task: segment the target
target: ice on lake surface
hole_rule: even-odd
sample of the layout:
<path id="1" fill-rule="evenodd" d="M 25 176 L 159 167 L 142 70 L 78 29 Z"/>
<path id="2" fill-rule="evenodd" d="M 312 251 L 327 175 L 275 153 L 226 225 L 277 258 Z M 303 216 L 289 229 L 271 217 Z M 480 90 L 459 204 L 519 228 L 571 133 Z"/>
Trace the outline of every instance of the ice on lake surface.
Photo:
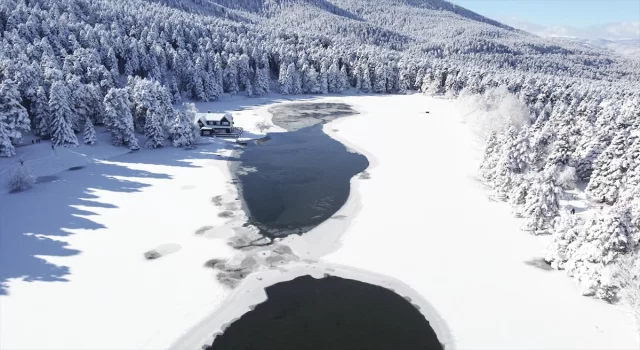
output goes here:
<path id="1" fill-rule="evenodd" d="M 240 165 L 235 167 L 242 195 L 248 211 L 250 223 L 258 227 L 264 235 L 271 237 L 279 237 L 306 232 L 332 216 L 345 202 L 349 195 L 351 178 L 367 168 L 368 162 L 365 156 L 357 153 L 348 152 L 344 145 L 327 135 L 322 129 L 324 123 L 340 117 L 358 114 L 349 105 L 342 103 L 295 103 L 275 106 L 268 110 L 273 114 L 274 122 L 290 132 L 270 134 L 271 141 L 260 145 L 248 145 L 240 155 Z"/>

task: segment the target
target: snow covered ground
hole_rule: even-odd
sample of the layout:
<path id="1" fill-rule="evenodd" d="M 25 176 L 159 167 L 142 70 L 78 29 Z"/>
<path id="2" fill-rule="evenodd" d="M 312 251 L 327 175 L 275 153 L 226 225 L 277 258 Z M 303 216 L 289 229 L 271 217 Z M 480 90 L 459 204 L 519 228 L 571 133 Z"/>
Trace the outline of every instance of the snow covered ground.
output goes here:
<path id="1" fill-rule="evenodd" d="M 108 134 L 101 134 L 97 145 L 69 149 L 57 147 L 54 151 L 46 142 L 17 148 L 17 157 L 0 159 L 0 178 L 3 185 L 8 170 L 22 159 L 44 182 L 23 193 L 8 194 L 4 185 L 0 190 L 0 349 L 131 349 L 144 347 L 150 340 L 164 348 L 215 309 L 223 299 L 226 289 L 217 282 L 214 272 L 202 266 L 207 260 L 234 255 L 224 238 L 239 219 L 218 217 L 219 212 L 228 211 L 241 216 L 240 207 L 227 165 L 233 145 L 220 140 L 205 139 L 195 150 L 168 148 L 130 153 L 126 148 L 109 146 Z M 246 111 L 236 114 L 236 123 L 248 130 L 247 136 L 257 136 L 253 126 L 262 118 Z M 252 108 L 270 100 L 241 98 L 218 103 L 216 107 Z M 160 259 L 147 262 L 142 253 L 154 249 L 168 254 Z M 218 206 L 211 199 L 217 195 L 222 199 Z"/>
<path id="2" fill-rule="evenodd" d="M 238 257 L 225 243 L 243 219 L 226 164 L 232 146 L 218 140 L 191 151 L 169 148 L 113 156 L 105 145 L 94 157 L 81 157 L 83 170 L 57 172 L 34 161 L 48 156 L 45 150 L 31 161 L 26 152 L 41 145 L 23 147 L 19 151 L 35 172 L 57 177 L 24 193 L 0 195 L 0 349 L 188 349 L 184 345 L 199 346 L 216 331 L 264 298 L 259 287 L 307 273 L 332 273 L 390 287 L 419 305 L 449 349 L 638 349 L 631 319 L 623 310 L 600 301 L 580 297 L 571 280 L 562 273 L 542 269 L 534 262 L 541 257 L 544 241 L 520 231 L 506 204 L 489 201 L 482 185 L 475 177 L 480 148 L 470 140 L 466 126 L 458 122 L 451 101 L 412 95 L 325 97 L 317 100 L 346 102 L 363 113 L 326 124 L 325 132 L 370 158 L 369 176 L 354 177 L 350 199 L 337 215 L 346 215 L 346 220 L 328 220 L 305 236 L 288 238 L 279 243 L 289 245 L 301 260 L 277 269 L 259 269 L 232 292 L 220 285 L 203 263 L 209 259 Z M 266 110 L 274 97 L 259 99 L 235 98 L 198 106 L 200 110 L 233 111 L 236 123 L 256 135 L 255 123 L 270 120 Z M 148 262 L 141 255 L 152 248 L 169 253 L 161 258 Z M 77 161 L 69 154 L 57 163 L 60 170 Z M 233 218 L 218 217 L 223 210 L 233 211 Z M 88 154 L 84 147 L 70 151 Z M 6 161 L 0 163 L 0 172 L 8 166 Z M 211 199 L 221 195 L 218 206 Z"/>
<path id="3" fill-rule="evenodd" d="M 364 180 L 356 179 L 361 208 L 342 240 L 339 249 L 324 257 L 324 261 L 336 263 L 395 277 L 419 292 L 444 318 L 455 341 L 455 348 L 463 349 L 637 349 L 638 345 L 631 318 L 621 309 L 596 300 L 580 297 L 572 282 L 564 273 L 540 269 L 534 262 L 541 257 L 544 241 L 520 231 L 520 223 L 511 216 L 507 204 L 489 201 L 483 186 L 475 176 L 482 149 L 472 141 L 467 127 L 460 123 L 451 107 L 452 101 L 411 96 L 353 98 L 349 101 L 365 114 L 332 122 L 325 130 L 374 160 L 368 171 L 371 179 Z M 393 141 L 380 136 L 388 130 L 390 117 L 401 119 L 400 124 L 410 130 L 405 137 L 394 137 Z"/>
<path id="4" fill-rule="evenodd" d="M 328 220 L 302 237 L 291 236 L 279 243 L 288 245 L 301 260 L 274 270 L 260 271 L 249 276 L 222 308 L 201 322 L 170 348 L 175 350 L 194 347 L 210 341 L 212 330 L 220 331 L 265 298 L 263 287 L 305 274 L 320 277 L 325 273 L 356 279 L 390 288 L 418 305 L 448 349 L 637 349 L 638 345 L 631 317 L 622 308 L 580 296 L 573 283 L 564 273 L 550 270 L 540 259 L 547 239 L 532 236 L 520 230 L 519 220 L 512 217 L 508 205 L 490 200 L 486 189 L 475 177 L 481 149 L 455 111 L 451 101 L 412 96 L 371 96 L 336 98 L 324 98 L 323 102 L 345 102 L 353 105 L 363 114 L 328 123 L 323 130 L 349 147 L 365 154 L 371 163 L 366 175 L 353 178 L 351 198 L 336 215 L 347 220 Z M 388 138 L 390 118 L 398 118 L 407 137 L 398 137 L 403 131 Z"/>

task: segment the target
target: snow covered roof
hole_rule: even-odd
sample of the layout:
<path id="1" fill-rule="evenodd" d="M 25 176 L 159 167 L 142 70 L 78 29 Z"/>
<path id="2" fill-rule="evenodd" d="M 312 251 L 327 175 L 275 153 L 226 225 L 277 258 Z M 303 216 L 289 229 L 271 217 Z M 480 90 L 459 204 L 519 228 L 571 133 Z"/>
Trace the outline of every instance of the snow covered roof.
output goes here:
<path id="1" fill-rule="evenodd" d="M 228 120 L 232 122 L 233 118 L 231 113 L 216 113 L 207 111 L 206 113 L 196 113 L 196 116 L 198 120 L 211 121 L 219 121 L 225 117 Z"/>

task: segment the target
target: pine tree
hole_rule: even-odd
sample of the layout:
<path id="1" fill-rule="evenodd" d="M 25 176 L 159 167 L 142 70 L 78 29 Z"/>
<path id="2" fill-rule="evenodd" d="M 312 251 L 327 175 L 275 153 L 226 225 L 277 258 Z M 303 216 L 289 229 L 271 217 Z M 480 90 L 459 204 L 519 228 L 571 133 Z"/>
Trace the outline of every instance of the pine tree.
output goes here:
<path id="1" fill-rule="evenodd" d="M 213 58 L 213 62 L 214 67 L 213 68 L 216 74 L 218 90 L 222 93 L 224 90 L 224 79 L 225 71 L 223 67 L 222 56 L 218 53 L 217 52 Z"/>
<path id="2" fill-rule="evenodd" d="M 92 120 L 92 123 L 102 123 L 104 119 L 104 115 L 103 98 L 102 92 L 99 86 L 95 84 L 85 84 L 85 90 L 86 94 L 85 94 L 87 110 L 87 115 L 84 117 Z"/>
<path id="3" fill-rule="evenodd" d="M 340 74 L 338 61 L 334 60 L 332 64 L 329 66 L 327 74 L 327 80 L 328 92 L 335 93 L 340 91 Z"/>
<path id="4" fill-rule="evenodd" d="M 238 82 L 238 60 L 234 55 L 230 55 L 227 64 L 227 66 L 224 71 L 224 82 L 225 90 L 229 93 L 233 95 L 238 93 L 240 89 Z"/>
<path id="5" fill-rule="evenodd" d="M 362 76 L 361 85 L 360 87 L 361 91 L 366 93 L 371 92 L 371 87 L 370 72 L 368 64 L 368 62 L 364 61 L 366 62 L 363 62 L 360 68 Z"/>
<path id="6" fill-rule="evenodd" d="M 15 82 L 7 79 L 0 83 L 0 122 L 5 123 L 5 130 L 12 142 L 16 142 L 20 141 L 22 137 L 22 133 L 30 130 L 30 122 L 27 111 L 21 104 L 21 97 Z"/>
<path id="7" fill-rule="evenodd" d="M 12 143 L 7 130 L 5 122 L 0 118 L 0 157 L 10 157 L 15 155 L 15 148 Z"/>
<path id="8" fill-rule="evenodd" d="M 291 83 L 290 88 L 290 93 L 293 94 L 298 94 L 302 93 L 301 80 L 299 76 L 298 72 L 294 63 L 293 62 L 289 64 L 287 71 L 287 82 Z"/>
<path id="9" fill-rule="evenodd" d="M 35 127 L 35 132 L 37 136 L 44 137 L 48 137 L 50 129 L 49 124 L 49 117 L 50 117 L 48 101 L 44 88 L 41 86 L 37 88 L 36 98 L 33 104 L 32 109 L 34 117 Z"/>
<path id="10" fill-rule="evenodd" d="M 354 86 L 356 90 L 358 92 L 362 90 L 362 71 L 359 63 L 356 63 L 355 68 L 354 66 L 353 73 L 355 82 Z"/>
<path id="11" fill-rule="evenodd" d="M 614 138 L 609 146 L 596 160 L 594 163 L 592 176 L 585 192 L 593 198 L 608 203 L 613 203 L 617 200 L 624 176 L 629 167 L 628 160 L 624 157 L 629 137 L 629 129 L 622 129 Z"/>
<path id="12" fill-rule="evenodd" d="M 328 71 L 328 65 L 326 61 L 326 60 L 321 63 L 321 68 L 318 81 L 319 85 L 319 93 L 323 94 L 327 94 L 329 92 Z"/>
<path id="13" fill-rule="evenodd" d="M 205 91 L 204 80 L 205 80 L 205 76 L 203 72 L 194 69 L 191 79 L 192 79 L 191 85 L 193 90 L 192 89 L 191 95 L 198 100 L 206 102 L 209 101 L 208 96 Z"/>
<path id="14" fill-rule="evenodd" d="M 514 180 L 514 174 L 520 174 L 522 170 L 518 167 L 520 163 L 516 151 L 515 153 L 518 134 L 514 127 L 510 127 L 502 136 L 498 138 L 501 145 L 499 154 L 495 162 L 495 166 L 484 173 L 485 179 L 491 179 L 490 183 L 494 189 L 499 199 L 506 199 L 508 195 L 513 189 L 515 185 Z"/>
<path id="15" fill-rule="evenodd" d="M 394 93 L 398 92 L 399 88 L 399 84 L 398 79 L 399 81 L 398 71 L 396 66 L 393 61 L 385 66 L 386 68 L 386 93 Z"/>
<path id="16" fill-rule="evenodd" d="M 423 79 L 423 85 L 417 90 L 420 92 L 428 96 L 434 96 L 437 90 L 437 87 L 436 87 L 434 82 L 429 80 L 426 78 Z"/>
<path id="17" fill-rule="evenodd" d="M 373 92 L 377 93 L 386 93 L 386 68 L 383 62 L 378 62 L 375 67 L 374 74 Z"/>
<path id="18" fill-rule="evenodd" d="M 547 166 L 557 165 L 558 166 L 571 166 L 572 153 L 575 149 L 575 144 L 571 142 L 567 128 L 563 128 L 558 136 L 556 140 L 552 145 L 551 150 L 546 162 Z"/>
<path id="19" fill-rule="evenodd" d="M 182 97 L 176 81 L 173 77 L 173 76 L 168 77 L 169 83 L 169 87 L 171 95 L 172 101 L 174 103 L 178 103 L 182 101 Z"/>
<path id="20" fill-rule="evenodd" d="M 625 175 L 625 182 L 630 186 L 635 186 L 640 185 L 640 136 L 633 141 L 632 141 L 631 145 L 627 150 L 625 154 L 625 159 L 628 161 L 629 167 Z"/>
<path id="21" fill-rule="evenodd" d="M 163 147 L 165 138 L 164 131 L 161 120 L 161 117 L 156 110 L 149 110 L 146 115 L 145 126 L 144 128 L 146 140 L 146 144 L 145 144 L 147 148 L 158 148 Z"/>
<path id="22" fill-rule="evenodd" d="M 480 172 L 483 177 L 485 181 L 491 181 L 493 178 L 493 170 L 496 166 L 498 162 L 500 155 L 501 150 L 498 142 L 498 138 L 496 132 L 491 132 L 485 143 L 484 154 L 482 162 L 480 166 Z"/>
<path id="23" fill-rule="evenodd" d="M 68 100 L 70 111 L 70 113 L 66 119 L 74 133 L 78 132 L 80 129 L 81 115 L 88 115 L 88 108 L 86 104 L 88 97 L 86 94 L 85 86 L 80 81 L 79 77 L 68 75 L 65 84 L 68 95 Z"/>
<path id="24" fill-rule="evenodd" d="M 245 94 L 249 97 L 254 97 L 255 95 L 255 90 L 253 84 L 251 80 L 247 80 L 245 84 Z M 250 69 L 249 67 L 249 76 L 253 77 L 256 75 L 251 67 Z"/>
<path id="25" fill-rule="evenodd" d="M 77 138 L 68 119 L 73 118 L 69 98 L 69 92 L 64 82 L 56 81 L 52 84 L 49 102 L 49 109 L 51 114 L 50 131 L 52 141 L 55 145 L 62 146 L 77 146 L 78 142 Z"/>
<path id="26" fill-rule="evenodd" d="M 110 47 L 104 59 L 104 63 L 107 69 L 112 70 L 118 69 L 117 68 L 117 60 L 115 52 L 113 47 Z"/>
<path id="27" fill-rule="evenodd" d="M 424 68 L 420 68 L 417 73 L 416 76 L 416 78 L 413 86 L 414 86 L 415 89 L 421 89 L 421 88 L 424 83 L 425 70 Z"/>
<path id="28" fill-rule="evenodd" d="M 204 92 L 207 101 L 214 101 L 218 99 L 220 95 L 221 91 L 218 90 L 217 79 L 214 72 L 205 72 L 204 79 Z"/>
<path id="29" fill-rule="evenodd" d="M 603 141 L 598 138 L 589 141 L 584 154 L 577 160 L 576 169 L 578 177 L 583 181 L 587 181 L 591 178 L 593 171 L 593 164 L 603 151 L 604 149 L 602 142 Z"/>
<path id="30" fill-rule="evenodd" d="M 268 94 L 270 90 L 270 82 L 269 71 L 270 71 L 268 58 L 266 54 L 263 55 L 256 70 L 256 81 L 254 87 L 255 95 L 262 96 Z"/>
<path id="31" fill-rule="evenodd" d="M 306 93 L 315 94 L 319 93 L 320 91 L 318 80 L 318 73 L 316 69 L 311 65 L 304 65 L 302 73 L 303 73 L 302 80 L 303 91 Z"/>
<path id="32" fill-rule="evenodd" d="M 559 270 L 565 269 L 564 268 L 565 263 L 569 260 L 570 256 L 568 252 L 569 247 L 575 242 L 583 227 L 584 221 L 580 216 L 571 214 L 564 212 L 559 217 L 554 224 L 552 231 L 552 240 L 545 250 L 544 255 L 544 259 L 549 263 L 552 268 Z"/>
<path id="33" fill-rule="evenodd" d="M 616 283 L 616 285 L 620 291 L 619 294 L 621 300 L 627 307 L 630 312 L 633 316 L 636 324 L 636 329 L 639 335 L 640 333 L 640 251 L 628 254 L 619 260 L 614 274 Z"/>
<path id="34" fill-rule="evenodd" d="M 338 92 L 342 92 L 348 89 L 349 89 L 349 80 L 346 65 L 343 64 L 341 68 L 339 73 L 338 86 Z"/>
<path id="35" fill-rule="evenodd" d="M 134 133 L 134 127 L 133 118 L 129 104 L 129 97 L 126 89 L 119 89 L 111 88 L 105 96 L 104 101 L 106 125 L 112 136 L 112 143 L 115 145 L 125 145 L 131 150 L 135 150 L 139 149 L 139 145 Z"/>
<path id="36" fill-rule="evenodd" d="M 401 69 L 399 75 L 399 80 L 398 85 L 399 83 L 399 93 L 404 94 L 408 92 L 411 88 L 410 80 L 410 76 L 408 71 L 404 69 Z"/>
<path id="37" fill-rule="evenodd" d="M 284 95 L 289 95 L 292 87 L 292 82 L 291 78 L 292 78 L 288 73 L 288 65 L 283 62 L 282 62 L 279 68 L 279 78 L 278 80 L 280 88 L 280 93 Z"/>
<path id="38" fill-rule="evenodd" d="M 578 233 L 573 242 L 567 245 L 565 254 L 567 258 L 564 267 L 570 275 L 574 276 L 580 283 L 583 295 L 594 295 L 600 298 L 611 299 L 611 288 L 610 281 L 602 275 L 603 267 L 613 263 L 622 255 L 631 251 L 637 243 L 637 238 L 632 235 L 631 220 L 628 207 L 624 206 L 615 206 L 608 212 L 596 211 L 586 222 L 582 229 Z"/>
<path id="39" fill-rule="evenodd" d="M 530 144 L 531 135 L 528 127 L 522 127 L 514 141 L 507 150 L 510 168 L 513 173 L 522 174 L 528 170 L 532 161 L 532 148 Z"/>
<path id="40" fill-rule="evenodd" d="M 554 220 L 559 212 L 559 199 L 561 192 L 560 186 L 556 184 L 554 179 L 555 169 L 550 168 L 535 178 L 528 192 L 522 213 L 526 218 L 522 228 L 535 234 L 546 233 L 554 225 Z"/>
<path id="41" fill-rule="evenodd" d="M 531 179 L 523 175 L 517 174 L 514 178 L 514 187 L 508 195 L 508 201 L 512 208 L 514 214 L 518 217 L 522 217 L 522 206 L 526 205 L 526 201 L 531 185 Z"/>
<path id="42" fill-rule="evenodd" d="M 170 129 L 170 134 L 174 147 L 189 147 L 194 143 L 195 139 L 192 126 L 193 122 L 191 121 L 186 113 L 178 111 L 172 125 Z"/>
<path id="43" fill-rule="evenodd" d="M 95 130 L 90 118 L 86 118 L 85 121 L 84 131 L 84 135 L 83 139 L 85 144 L 93 145 L 95 144 L 97 139 Z"/>
<path id="44" fill-rule="evenodd" d="M 238 59 L 238 79 L 240 83 L 240 89 L 245 91 L 248 96 L 253 96 L 253 88 L 252 81 L 254 74 L 250 66 L 250 60 L 249 56 L 244 52 Z"/>

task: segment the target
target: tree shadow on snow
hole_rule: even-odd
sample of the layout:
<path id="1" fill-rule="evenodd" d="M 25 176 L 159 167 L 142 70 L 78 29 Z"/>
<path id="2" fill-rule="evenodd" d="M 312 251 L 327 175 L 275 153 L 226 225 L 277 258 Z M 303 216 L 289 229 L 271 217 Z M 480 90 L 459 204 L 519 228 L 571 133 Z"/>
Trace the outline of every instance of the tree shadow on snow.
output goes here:
<path id="1" fill-rule="evenodd" d="M 79 254 L 79 251 L 70 247 L 63 241 L 56 239 L 75 234 L 91 234 L 91 232 L 78 232 L 74 230 L 86 230 L 109 229 L 93 219 L 98 215 L 92 208 L 118 209 L 96 193 L 100 191 L 127 193 L 139 192 L 150 185 L 137 180 L 141 178 L 171 180 L 171 176 L 163 173 L 135 169 L 137 165 L 158 165 L 176 167 L 198 167 L 192 164 L 192 160 L 201 159 L 231 159 L 213 154 L 227 146 L 219 144 L 209 144 L 193 150 L 170 148 L 154 150 L 144 150 L 115 157 L 108 161 L 92 163 L 85 167 L 71 172 L 67 171 L 56 174 L 57 181 L 38 184 L 26 192 L 2 195 L 0 199 L 0 296 L 9 294 L 8 282 L 12 279 L 21 279 L 25 281 L 36 281 L 57 282 L 66 281 L 70 271 L 64 263 L 56 264 L 47 261 L 40 257 L 67 257 Z"/>

